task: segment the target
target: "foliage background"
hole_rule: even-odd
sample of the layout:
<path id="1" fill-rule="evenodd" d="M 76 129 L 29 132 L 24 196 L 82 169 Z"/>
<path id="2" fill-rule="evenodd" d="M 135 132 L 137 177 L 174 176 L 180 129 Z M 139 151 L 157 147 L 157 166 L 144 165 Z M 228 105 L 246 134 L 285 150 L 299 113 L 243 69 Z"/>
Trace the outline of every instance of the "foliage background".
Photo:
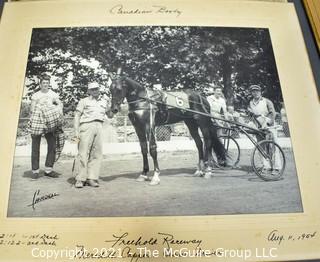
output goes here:
<path id="1" fill-rule="evenodd" d="M 247 88 L 252 84 L 257 84 L 261 86 L 264 95 L 273 101 L 278 111 L 282 97 L 271 41 L 268 29 L 258 28 L 195 27 L 166 27 L 156 26 L 144 27 L 96 27 L 62 28 L 37 28 L 33 30 L 26 73 L 26 97 L 30 97 L 38 88 L 38 76 L 44 72 L 49 73 L 53 78 L 56 84 L 56 90 L 64 104 L 65 113 L 72 112 L 80 98 L 85 96 L 87 83 L 92 80 L 97 81 L 106 87 L 105 92 L 109 96 L 108 89 L 110 78 L 121 65 L 123 72 L 140 83 L 150 88 L 156 83 L 161 83 L 164 90 L 190 88 L 206 94 L 208 85 L 212 84 L 222 87 L 228 104 L 234 104 L 237 109 L 246 108 L 250 97 L 250 92 Z"/>

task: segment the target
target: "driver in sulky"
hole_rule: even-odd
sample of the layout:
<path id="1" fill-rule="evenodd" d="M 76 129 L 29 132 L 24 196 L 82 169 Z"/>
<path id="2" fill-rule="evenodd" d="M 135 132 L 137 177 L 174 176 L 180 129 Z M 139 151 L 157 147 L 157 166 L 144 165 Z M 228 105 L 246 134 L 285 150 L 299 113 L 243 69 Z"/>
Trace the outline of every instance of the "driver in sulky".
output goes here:
<path id="1" fill-rule="evenodd" d="M 253 97 L 249 104 L 248 111 L 254 115 L 256 120 L 257 120 L 259 127 L 263 129 L 273 126 L 274 124 L 276 113 L 272 101 L 262 96 L 261 89 L 261 87 L 257 85 L 253 85 L 249 87 Z"/>
<path id="2" fill-rule="evenodd" d="M 275 126 L 275 119 L 276 113 L 272 101 L 262 96 L 261 87 L 258 85 L 251 85 L 250 88 L 253 98 L 249 103 L 248 110 L 254 117 L 258 125 L 258 128 L 262 129 L 266 129 L 270 132 L 268 137 L 262 137 L 257 134 L 257 140 L 260 141 L 263 139 L 270 139 L 277 143 L 277 130 Z M 273 169 L 275 173 L 279 169 L 280 165 L 279 154 L 275 154 L 275 165 Z M 264 161 L 264 170 L 270 170 L 270 164 L 268 161 Z"/>

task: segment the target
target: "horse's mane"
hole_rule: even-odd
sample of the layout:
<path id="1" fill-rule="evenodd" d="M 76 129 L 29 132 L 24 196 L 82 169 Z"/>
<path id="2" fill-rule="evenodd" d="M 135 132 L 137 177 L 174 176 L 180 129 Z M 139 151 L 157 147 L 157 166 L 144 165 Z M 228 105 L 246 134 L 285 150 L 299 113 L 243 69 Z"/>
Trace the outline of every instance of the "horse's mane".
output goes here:
<path id="1" fill-rule="evenodd" d="M 134 80 L 129 77 L 124 77 L 124 81 L 125 79 L 128 83 L 130 85 L 136 90 L 145 90 L 145 87 L 141 85 L 141 84 Z"/>

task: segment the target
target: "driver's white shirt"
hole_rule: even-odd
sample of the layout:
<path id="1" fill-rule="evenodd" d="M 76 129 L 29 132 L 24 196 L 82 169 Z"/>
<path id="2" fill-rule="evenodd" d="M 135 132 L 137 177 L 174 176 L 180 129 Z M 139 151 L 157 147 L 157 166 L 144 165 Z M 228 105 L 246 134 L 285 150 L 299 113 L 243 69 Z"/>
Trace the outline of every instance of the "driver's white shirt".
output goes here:
<path id="1" fill-rule="evenodd" d="M 260 123 L 261 127 L 264 128 L 268 126 L 270 126 L 272 121 L 270 117 L 268 117 L 269 113 L 267 102 L 267 99 L 263 97 L 260 97 L 260 99 L 256 101 L 253 98 L 250 102 L 249 106 L 249 110 L 256 116 L 256 120 Z"/>
<path id="2" fill-rule="evenodd" d="M 210 105 L 210 113 L 215 116 L 220 116 L 221 114 L 221 110 L 224 114 L 227 110 L 226 109 L 226 102 L 224 98 L 222 97 L 217 98 L 213 95 L 211 95 L 207 97 L 207 99 Z"/>
<path id="3" fill-rule="evenodd" d="M 265 98 L 262 97 L 257 101 L 256 102 L 253 98 L 250 102 L 250 105 L 249 105 L 252 112 L 253 113 L 257 116 L 268 116 L 269 112 L 267 105 L 267 102 Z"/>

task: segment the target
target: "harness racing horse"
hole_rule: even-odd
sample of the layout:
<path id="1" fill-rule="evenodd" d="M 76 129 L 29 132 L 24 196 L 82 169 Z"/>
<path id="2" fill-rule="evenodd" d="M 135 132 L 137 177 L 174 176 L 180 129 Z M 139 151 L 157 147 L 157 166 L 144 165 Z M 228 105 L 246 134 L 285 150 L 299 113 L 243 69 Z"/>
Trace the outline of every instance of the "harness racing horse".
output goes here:
<path id="1" fill-rule="evenodd" d="M 117 76 L 113 81 L 110 88 L 111 96 L 111 110 L 115 115 L 120 109 L 121 105 L 126 97 L 129 109 L 128 116 L 134 127 L 140 143 L 143 160 L 143 171 L 137 179 L 137 181 L 145 181 L 149 180 L 148 174 L 149 170 L 148 155 L 148 142 L 149 144 L 149 151 L 154 163 L 154 173 L 149 185 L 156 185 L 160 183 L 160 171 L 157 156 L 157 149 L 155 135 L 155 127 L 184 121 L 189 130 L 190 134 L 194 140 L 198 151 L 199 159 L 198 169 L 195 174 L 202 175 L 206 172 L 211 172 L 211 167 L 207 164 L 213 149 L 218 160 L 224 163 L 226 159 L 226 153 L 223 145 L 217 136 L 217 132 L 216 128 L 213 124 L 210 117 L 195 113 L 200 112 L 206 113 L 210 112 L 210 106 L 207 100 L 195 91 L 190 90 L 186 90 L 174 92 L 167 92 L 155 90 L 149 90 L 130 78 L 125 76 Z M 199 127 L 203 136 L 204 146 L 199 133 Z M 175 105 L 171 106 L 173 100 Z"/>

